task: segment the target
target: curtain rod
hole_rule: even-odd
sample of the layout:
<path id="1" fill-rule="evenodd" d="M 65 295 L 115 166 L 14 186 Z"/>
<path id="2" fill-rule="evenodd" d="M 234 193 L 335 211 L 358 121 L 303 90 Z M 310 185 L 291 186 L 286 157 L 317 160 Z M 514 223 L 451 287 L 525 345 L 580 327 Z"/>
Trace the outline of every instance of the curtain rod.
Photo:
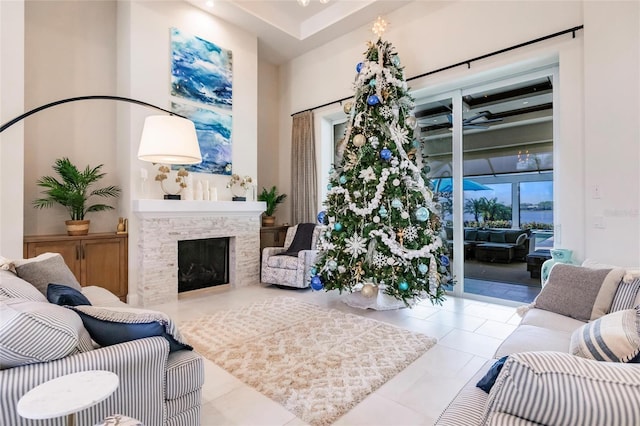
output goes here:
<path id="1" fill-rule="evenodd" d="M 470 63 L 480 60 L 507 52 L 513 50 L 550 39 L 570 33 L 572 33 L 572 38 L 576 37 L 575 32 L 583 29 L 585 25 L 580 25 L 571 28 L 515 45 L 489 53 L 466 60 L 450 65 L 414 76 L 406 79 L 407 82 L 427 76 L 444 71 L 464 65 L 467 65 L 468 69 L 472 68 Z M 352 98 L 354 96 L 349 96 L 317 106 L 299 111 L 290 115 L 292 116 L 301 113 L 325 107 L 337 103 L 341 103 Z"/>

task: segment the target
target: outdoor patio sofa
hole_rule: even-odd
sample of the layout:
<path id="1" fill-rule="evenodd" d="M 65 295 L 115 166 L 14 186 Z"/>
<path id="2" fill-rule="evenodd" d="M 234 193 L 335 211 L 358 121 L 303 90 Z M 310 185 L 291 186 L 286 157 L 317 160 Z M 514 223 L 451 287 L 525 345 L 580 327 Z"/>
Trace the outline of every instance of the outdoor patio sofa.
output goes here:
<path id="1" fill-rule="evenodd" d="M 573 425 L 588 426 L 640 424 L 640 341 L 636 328 L 640 317 L 640 279 L 637 271 L 594 265 L 597 269 L 574 265 L 556 264 L 551 270 L 549 280 L 533 304 L 517 309 L 522 318 L 520 324 L 500 345 L 494 355 L 461 390 L 437 420 L 436 426 L 512 425 Z M 483 385 L 487 391 L 481 389 L 478 384 Z"/>
<path id="2" fill-rule="evenodd" d="M 480 261 L 509 263 L 515 260 L 522 261 L 526 261 L 526 257 L 529 252 L 530 238 L 530 230 L 514 229 L 489 228 L 485 229 L 481 228 L 472 228 L 464 227 L 464 246 L 466 258 L 474 258 Z M 450 227 L 445 227 L 446 236 L 450 254 L 453 254 L 453 229 Z"/>
<path id="3" fill-rule="evenodd" d="M 136 419 L 146 425 L 190 426 L 200 424 L 201 392 L 204 381 L 204 362 L 200 355 L 181 343 L 168 337 L 180 336 L 176 328 L 175 333 L 164 332 L 168 323 L 161 320 L 149 322 L 140 320 L 158 315 L 170 320 L 164 314 L 132 308 L 106 289 L 94 286 L 80 287 L 60 255 L 56 254 L 47 260 L 48 265 L 38 271 L 36 266 L 28 271 L 29 278 L 22 279 L 20 266 L 16 273 L 4 269 L 14 266 L 0 256 L 0 425 L 28 425 L 43 424 L 54 426 L 66 424 L 64 417 L 43 421 L 26 420 L 17 413 L 17 404 L 22 396 L 36 386 L 63 375 L 90 370 L 106 370 L 115 373 L 119 379 L 119 385 L 115 392 L 105 400 L 78 413 L 77 424 L 84 425 L 102 424 L 106 417 L 118 414 Z M 98 323 L 117 340 L 129 332 L 138 334 L 133 340 L 100 346 L 91 340 L 96 340 L 95 329 L 88 326 L 84 317 L 74 308 L 81 308 L 87 312 L 114 313 L 113 317 L 102 320 L 95 315 L 94 327 Z M 67 289 L 71 287 L 78 290 L 73 297 L 85 297 L 92 305 L 67 307 L 73 304 L 66 294 L 54 303 L 49 302 L 42 291 L 46 293 L 50 283 L 61 283 Z M 141 331 L 146 332 L 153 327 L 152 337 L 137 338 Z M 117 332 L 107 324 L 117 320 Z"/>

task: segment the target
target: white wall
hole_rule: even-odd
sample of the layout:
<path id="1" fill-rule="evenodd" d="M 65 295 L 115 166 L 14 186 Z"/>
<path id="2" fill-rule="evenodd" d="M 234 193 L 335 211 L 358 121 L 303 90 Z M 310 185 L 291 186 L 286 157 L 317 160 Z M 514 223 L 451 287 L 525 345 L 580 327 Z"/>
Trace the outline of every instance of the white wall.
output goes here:
<path id="1" fill-rule="evenodd" d="M 118 18 L 118 87 L 120 94 L 170 109 L 170 28 L 174 27 L 202 38 L 233 52 L 233 127 L 232 131 L 233 149 L 233 172 L 258 179 L 258 79 L 257 38 L 186 3 L 178 2 L 162 2 L 132 1 L 119 3 Z M 157 173 L 157 166 L 137 160 L 138 144 L 145 116 L 157 114 L 151 110 L 133 106 L 120 108 L 118 126 L 121 143 L 118 153 L 119 162 L 123 164 L 121 174 L 126 175 L 127 189 L 130 200 L 148 198 L 160 199 L 163 194 L 154 178 Z M 121 213 L 129 219 L 129 288 L 130 302 L 137 303 L 131 296 L 136 295 L 137 281 L 137 220 L 128 204 Z M 229 176 L 194 173 L 194 180 L 207 180 L 217 188 L 219 200 L 231 200 L 232 194 L 226 187 Z M 148 180 L 144 185 L 140 178 L 140 171 L 143 167 L 148 173 Z M 174 182 L 169 178 L 168 187 Z"/>
<path id="2" fill-rule="evenodd" d="M 281 162 L 278 150 L 274 148 L 279 140 L 279 120 L 280 86 L 278 78 L 278 67 L 266 61 L 259 61 L 258 74 L 258 100 L 259 104 L 258 113 L 258 179 L 260 183 L 258 193 L 264 187 L 269 189 L 274 185 L 278 187 L 279 193 L 284 193 L 279 185 L 281 168 L 289 168 L 290 164 Z M 290 199 L 288 196 L 283 204 L 279 205 L 276 212 L 277 224 L 290 222 Z"/>
<path id="3" fill-rule="evenodd" d="M 27 1 L 25 5 L 25 59 L 24 80 L 25 108 L 30 109 L 54 101 L 79 96 L 116 94 L 116 1 L 77 2 L 73 1 Z M 70 219 L 69 213 L 62 206 L 36 210 L 31 203 L 41 196 L 41 188 L 34 183 L 43 175 L 57 176 L 52 168 L 55 159 L 67 157 L 82 171 L 88 164 L 92 167 L 103 164 L 102 171 L 107 174 L 94 188 L 125 183 L 116 171 L 116 129 L 115 125 L 116 103 L 112 101 L 93 100 L 64 104 L 38 113 L 25 120 L 24 217 L 24 235 L 61 234 L 66 233 L 64 221 Z M 117 211 L 89 213 L 85 218 L 91 220 L 91 232 L 115 232 L 118 219 Z M 89 203 L 106 203 L 116 208 L 126 200 L 92 198 Z"/>
<path id="4" fill-rule="evenodd" d="M 585 2 L 585 9 L 585 44 L 584 62 L 585 66 L 585 145 L 586 195 L 585 209 L 587 216 L 585 232 L 588 236 L 585 244 L 588 257 L 617 264 L 630 265 L 640 264 L 640 131 L 640 4 L 636 2 Z M 598 187 L 599 198 L 595 198 L 595 186 Z M 603 228 L 599 228 L 597 222 L 601 222 Z"/>
<path id="5" fill-rule="evenodd" d="M 556 246 L 574 249 L 577 258 L 593 257 L 618 264 L 640 264 L 640 240 L 638 236 L 638 96 L 622 96 L 622 92 L 638 94 L 638 3 L 586 2 L 559 1 L 542 3 L 537 1 L 501 2 L 415 2 L 384 17 L 391 23 L 385 36 L 397 49 L 408 77 L 416 75 L 585 23 L 585 30 L 576 33 L 576 40 L 568 35 L 474 63 L 471 68 L 462 67 L 410 82 L 410 86 L 425 95 L 453 86 L 468 85 L 475 81 L 521 71 L 554 61 L 559 63 L 559 81 L 555 82 L 556 108 L 559 120 L 555 125 L 555 222 L 558 226 Z M 290 145 L 291 113 L 352 95 L 351 84 L 355 74 L 355 64 L 361 60 L 367 41 L 373 38 L 368 28 L 364 27 L 295 59 L 281 68 L 280 143 L 278 147 L 281 165 L 290 162 Z M 632 188 L 632 196 L 612 191 L 605 201 L 607 206 L 623 212 L 610 219 L 605 232 L 595 229 L 586 219 L 591 218 L 586 182 L 591 180 L 593 176 L 605 187 Z M 316 129 L 321 128 L 323 114 L 333 113 L 341 107 L 334 106 L 316 111 Z M 607 123 L 616 123 L 615 137 L 595 137 L 593 132 L 609 132 L 612 126 Z M 279 186 L 290 189 L 290 174 L 282 172 Z M 618 170 L 633 170 L 630 180 L 620 177 Z M 620 110 L 624 117 L 636 117 L 623 120 L 617 117 Z M 591 175 L 594 169 L 599 169 L 598 175 Z M 606 152 L 612 144 L 617 148 Z M 594 107 L 598 113 L 587 112 Z"/>
<path id="6" fill-rule="evenodd" d="M 117 1 L 110 0 L 89 2 L 67 1 L 27 1 L 28 17 L 24 17 L 23 1 L 0 2 L 1 91 L 0 114 L 3 123 L 31 107 L 62 98 L 92 94 L 118 95 L 141 100 L 170 109 L 170 63 L 169 28 L 176 27 L 233 51 L 233 166 L 236 173 L 258 177 L 257 134 L 258 89 L 257 38 L 184 2 Z M 59 156 L 68 156 L 80 166 L 104 163 L 108 175 L 104 182 L 121 185 L 123 192 L 115 212 L 92 214 L 92 232 L 115 231 L 118 216 L 129 217 L 130 295 L 136 292 L 137 239 L 136 221 L 131 212 L 131 200 L 139 198 L 161 198 L 162 194 L 154 178 L 157 168 L 137 160 L 137 151 L 144 118 L 156 112 L 136 105 L 103 101 L 61 105 L 29 118 L 23 138 L 21 123 L 2 133 L 0 150 L 0 254 L 9 257 L 22 257 L 22 234 L 64 233 L 64 213 L 53 209 L 36 211 L 30 205 L 37 192 L 34 182 L 39 176 L 52 173 L 51 164 Z M 196 174 L 195 179 L 207 179 L 217 187 L 220 200 L 230 200 L 232 195 L 226 187 L 228 176 Z M 148 169 L 149 179 L 143 188 L 140 178 L 140 168 Z M 18 34 L 26 33 L 26 51 Z M 23 139 L 28 156 L 22 164 Z"/>
<path id="7" fill-rule="evenodd" d="M 17 258 L 22 257 L 22 239 L 23 217 L 22 213 L 23 193 L 23 148 L 24 124 L 21 122 L 0 134 L 0 255 L 10 258 Z M 0 1 L 0 85 L 2 96 L 0 96 L 0 123 L 5 123 L 24 112 L 24 41 L 15 35 L 24 33 L 24 2 L 20 0 L 9 2 Z"/>
<path id="8" fill-rule="evenodd" d="M 221 47 L 231 50 L 233 55 L 233 127 L 232 131 L 233 149 L 233 172 L 257 179 L 257 113 L 258 109 L 257 92 L 257 38 L 186 3 L 176 2 L 161 2 L 131 1 L 120 5 L 125 8 L 120 19 L 128 25 L 119 25 L 119 31 L 127 34 L 126 40 L 127 46 L 119 46 L 119 51 L 125 54 L 119 72 L 127 81 L 126 95 L 169 109 L 172 100 L 181 101 L 170 96 L 170 28 L 174 27 L 214 43 Z M 131 145 L 131 183 L 132 198 L 162 198 L 162 193 L 157 183 L 152 180 L 157 173 L 157 167 L 136 159 L 139 138 L 145 116 L 157 114 L 151 110 L 131 108 L 131 120 L 130 139 L 135 142 Z M 217 187 L 220 200 L 231 200 L 232 194 L 226 187 L 228 176 L 195 173 L 194 179 L 206 179 Z M 149 180 L 143 190 L 140 180 L 140 170 L 143 166 L 148 170 Z"/>

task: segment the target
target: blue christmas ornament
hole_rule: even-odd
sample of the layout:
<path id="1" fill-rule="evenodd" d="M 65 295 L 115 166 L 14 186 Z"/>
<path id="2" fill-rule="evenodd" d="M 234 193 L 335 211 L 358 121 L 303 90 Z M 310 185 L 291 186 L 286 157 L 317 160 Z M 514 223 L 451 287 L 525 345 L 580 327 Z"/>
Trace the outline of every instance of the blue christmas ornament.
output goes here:
<path id="1" fill-rule="evenodd" d="M 327 190 L 331 190 L 332 188 L 332 186 L 330 182 L 328 185 L 327 183 Z"/>
<path id="2" fill-rule="evenodd" d="M 394 198 L 391 203 L 391 205 L 393 208 L 400 209 L 402 208 L 402 203 L 399 198 Z"/>
<path id="3" fill-rule="evenodd" d="M 369 86 L 371 87 L 375 87 L 377 83 L 376 79 L 374 78 L 369 81 Z"/>
<path id="4" fill-rule="evenodd" d="M 334 230 L 337 231 L 341 231 L 343 227 L 341 223 L 337 222 L 334 225 Z"/>
<path id="5" fill-rule="evenodd" d="M 311 278 L 311 285 L 312 289 L 317 291 L 322 289 L 323 287 L 322 279 L 317 275 L 316 275 Z"/>
<path id="6" fill-rule="evenodd" d="M 409 284 L 405 281 L 401 281 L 398 285 L 399 290 L 403 291 L 407 291 L 409 288 Z"/>
<path id="7" fill-rule="evenodd" d="M 421 264 L 418 265 L 418 269 L 420 273 L 425 274 L 428 272 L 428 268 L 426 264 L 421 263 Z"/>
<path id="8" fill-rule="evenodd" d="M 415 148 L 420 148 L 420 141 L 419 141 L 416 139 L 415 138 L 412 142 L 412 147 Z"/>
<path id="9" fill-rule="evenodd" d="M 334 260 L 329 260 L 327 263 L 327 268 L 332 271 L 336 270 L 337 268 L 337 262 Z"/>
<path id="10" fill-rule="evenodd" d="M 317 268 L 314 267 L 310 269 L 310 275 L 313 276 L 317 275 Z"/>
<path id="11" fill-rule="evenodd" d="M 320 211 L 317 216 L 318 223 L 323 225 L 327 225 L 328 223 L 328 219 L 326 211 Z"/>
<path id="12" fill-rule="evenodd" d="M 387 148 L 386 147 L 382 149 L 380 153 L 380 156 L 383 160 L 388 161 L 390 160 L 392 156 L 392 152 Z"/>
<path id="13" fill-rule="evenodd" d="M 339 182 L 340 184 L 344 184 L 348 181 L 347 180 L 346 176 L 342 175 L 339 178 Z"/>
<path id="14" fill-rule="evenodd" d="M 359 74 L 363 66 L 363 64 L 364 63 L 360 62 L 356 65 L 356 70 Z"/>
<path id="15" fill-rule="evenodd" d="M 378 212 L 379 216 L 382 218 L 386 218 L 388 216 L 388 212 L 385 207 L 386 206 L 381 206 Z"/>
<path id="16" fill-rule="evenodd" d="M 391 60 L 394 66 L 399 67 L 401 63 L 400 60 L 399 56 L 395 55 L 393 56 L 392 56 Z"/>
<path id="17" fill-rule="evenodd" d="M 441 260 L 441 264 L 446 267 L 450 265 L 450 261 L 447 255 L 441 255 L 440 260 Z"/>
<path id="18" fill-rule="evenodd" d="M 373 106 L 379 103 L 380 101 L 376 94 L 368 96 L 367 100 L 367 104 L 371 106 Z"/>
<path id="19" fill-rule="evenodd" d="M 427 221 L 429 217 L 429 213 L 427 209 L 424 207 L 420 207 L 416 210 L 415 215 L 417 220 L 422 222 Z"/>

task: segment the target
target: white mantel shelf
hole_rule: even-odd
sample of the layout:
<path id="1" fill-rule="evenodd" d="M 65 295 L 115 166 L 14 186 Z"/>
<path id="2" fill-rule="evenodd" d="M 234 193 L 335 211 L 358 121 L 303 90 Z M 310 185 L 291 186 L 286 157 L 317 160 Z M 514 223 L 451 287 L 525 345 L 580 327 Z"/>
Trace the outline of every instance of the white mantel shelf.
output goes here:
<path id="1" fill-rule="evenodd" d="M 240 201 L 195 201 L 152 199 L 139 199 L 132 202 L 132 212 L 140 216 L 249 216 L 260 215 L 266 208 L 266 202 Z"/>

